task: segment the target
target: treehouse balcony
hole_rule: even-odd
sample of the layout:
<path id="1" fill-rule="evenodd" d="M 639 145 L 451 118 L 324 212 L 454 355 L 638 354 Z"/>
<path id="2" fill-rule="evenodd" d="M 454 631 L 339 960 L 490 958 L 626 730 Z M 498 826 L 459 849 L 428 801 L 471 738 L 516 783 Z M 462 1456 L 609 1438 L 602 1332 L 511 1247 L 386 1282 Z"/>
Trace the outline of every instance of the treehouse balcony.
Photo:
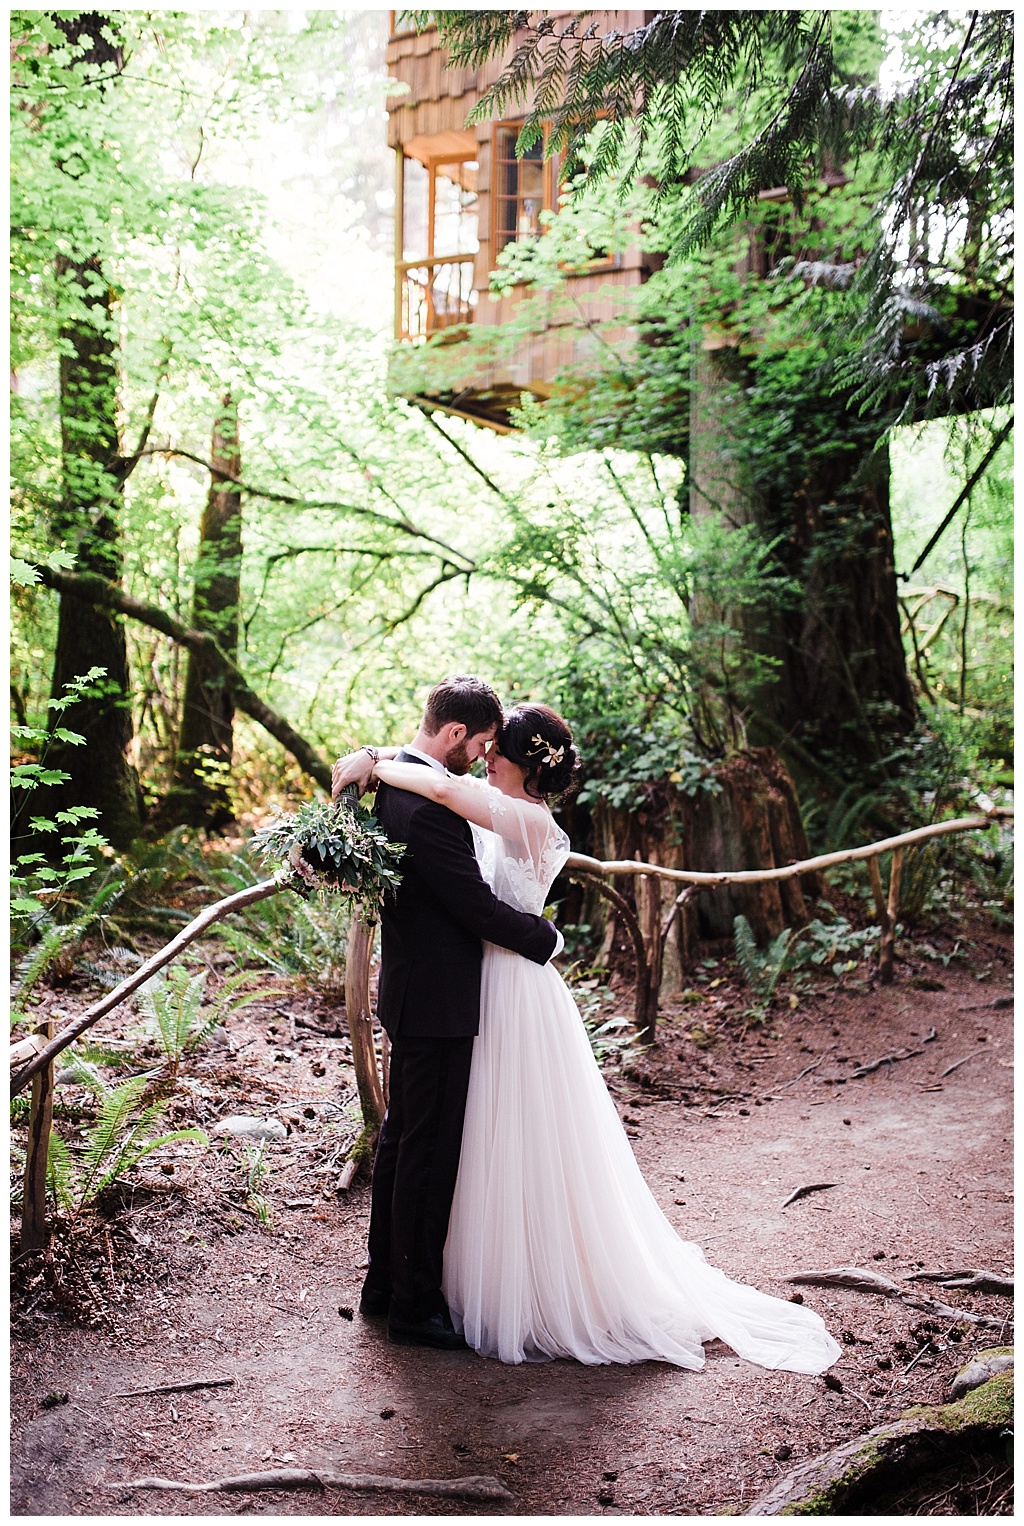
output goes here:
<path id="1" fill-rule="evenodd" d="M 390 98 L 388 140 L 396 159 L 395 348 L 388 377 L 392 392 L 505 432 L 524 393 L 540 400 L 549 397 L 559 373 L 583 360 L 585 350 L 596 342 L 585 329 L 565 316 L 564 305 L 544 302 L 523 285 L 497 296 L 491 289 L 490 275 L 503 248 L 543 234 L 544 213 L 556 210 L 562 185 L 557 154 L 546 158 L 542 141 L 518 159 L 515 150 L 521 120 L 485 121 L 466 127 L 466 118 L 500 73 L 505 60 L 494 60 L 476 69 L 452 68 L 433 28 L 421 34 L 405 26 L 402 12 L 393 12 L 386 57 L 390 76 L 401 89 Z M 566 284 L 575 309 L 602 326 L 615 319 L 629 290 L 641 284 L 647 273 L 640 250 L 630 249 L 569 271 Z M 627 29 L 643 24 L 653 13 L 638 11 L 601 12 L 603 28 Z M 528 303 L 532 320 L 523 326 Z"/>

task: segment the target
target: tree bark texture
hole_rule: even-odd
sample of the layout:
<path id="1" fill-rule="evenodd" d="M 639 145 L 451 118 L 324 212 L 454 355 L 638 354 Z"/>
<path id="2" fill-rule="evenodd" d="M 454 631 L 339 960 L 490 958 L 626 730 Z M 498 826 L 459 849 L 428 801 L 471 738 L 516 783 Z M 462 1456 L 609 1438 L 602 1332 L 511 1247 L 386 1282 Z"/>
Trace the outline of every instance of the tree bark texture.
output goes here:
<path id="1" fill-rule="evenodd" d="M 189 653 L 178 746 L 171 789 L 159 812 L 161 824 L 203 826 L 215 831 L 234 820 L 226 781 L 232 759 L 233 697 L 223 669 L 207 648 L 192 648 Z M 242 545 L 242 494 L 228 479 L 241 477 L 241 462 L 237 407 L 227 393 L 213 428 L 211 446 L 211 482 L 200 526 L 200 546 L 196 564 L 191 628 L 213 635 L 221 652 L 233 661 L 237 655 Z"/>
<path id="2" fill-rule="evenodd" d="M 707 872 L 777 868 L 811 857 L 794 786 L 778 754 L 768 747 L 737 752 L 716 765 L 712 777 L 719 791 L 699 790 L 691 797 L 663 782 L 654 787 L 646 805 L 638 811 L 612 809 L 599 801 L 593 812 L 594 851 L 603 861 L 636 858 L 674 868 Z M 809 918 L 808 903 L 821 893 L 821 880 L 815 873 L 788 880 L 711 888 L 689 898 L 679 909 L 666 942 L 662 969 L 653 973 L 664 1000 L 678 990 L 695 955 L 697 940 L 731 939 L 736 915 L 746 916 L 759 943 L 765 943 L 785 928 L 805 925 Z M 642 923 L 653 927 L 658 915 L 665 916 L 671 904 L 662 891 L 655 900 L 648 883 L 618 882 L 619 891 L 635 904 Z M 608 963 L 621 930 L 610 917 L 602 957 Z"/>
<path id="3" fill-rule="evenodd" d="M 86 253 L 60 257 L 56 268 L 61 304 L 59 382 L 62 461 L 62 501 L 51 521 L 54 535 L 76 553 L 78 568 L 118 584 L 121 577 L 119 442 L 117 423 L 117 323 L 115 299 L 99 259 Z M 72 776 L 65 783 L 35 792 L 31 803 L 34 814 L 49 816 L 72 805 L 93 807 L 100 812 L 96 825 L 117 849 L 126 849 L 141 831 L 141 799 L 137 776 L 128 755 L 133 733 L 126 639 L 123 624 L 112 611 L 61 598 L 50 694 L 60 698 L 66 684 L 95 666 L 106 669 L 92 692 L 65 710 L 62 725 L 85 736 L 85 746 L 54 742 L 47 754 L 47 764 Z M 101 35 L 110 19 L 101 13 L 84 12 L 57 19 L 71 41 L 89 44 L 86 62 L 119 67 L 122 61 L 120 46 Z"/>
<path id="4" fill-rule="evenodd" d="M 370 978 L 375 927 L 355 915 L 351 923 L 346 963 L 345 1004 L 364 1130 L 375 1138 L 383 1120 L 386 1105 L 383 1086 L 373 1036 L 373 1016 L 370 995 Z"/>
<path id="5" fill-rule="evenodd" d="M 697 724 L 717 738 L 735 724 L 734 714 L 749 707 L 749 739 L 778 746 L 790 757 L 822 762 L 832 773 L 848 773 L 852 763 L 877 762 L 886 752 L 893 736 L 905 733 L 914 723 L 915 709 L 901 638 L 890 511 L 888 452 L 875 444 L 881 424 L 848 410 L 842 397 L 808 396 L 788 453 L 774 446 L 769 465 L 743 443 L 773 422 L 759 413 L 750 371 L 725 337 L 710 335 L 696 355 L 690 407 L 689 452 L 689 510 L 696 521 L 718 515 L 729 527 L 755 526 L 766 543 L 774 542 L 774 562 L 800 589 L 796 598 L 716 608 L 698 591 L 691 602 L 696 655 L 720 707 L 716 714 L 698 714 Z"/>

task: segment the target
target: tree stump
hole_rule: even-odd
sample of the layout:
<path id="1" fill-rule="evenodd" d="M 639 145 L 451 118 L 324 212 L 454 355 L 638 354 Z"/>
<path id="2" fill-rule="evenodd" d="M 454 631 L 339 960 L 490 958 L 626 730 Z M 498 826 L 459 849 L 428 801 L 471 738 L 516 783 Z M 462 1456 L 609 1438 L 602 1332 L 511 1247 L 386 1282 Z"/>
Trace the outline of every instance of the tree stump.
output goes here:
<path id="1" fill-rule="evenodd" d="M 615 810 L 599 800 L 593 812 L 591 842 L 592 855 L 604 860 L 636 858 L 668 867 L 701 871 L 769 869 L 811 857 L 792 780 L 774 749 L 758 748 L 735 753 L 714 766 L 713 777 L 720 791 L 698 790 L 694 797 L 681 793 L 666 780 L 651 785 L 647 802 L 640 811 Z M 807 902 L 822 893 L 820 876 L 811 874 L 776 883 L 719 887 L 690 897 L 678 912 L 664 945 L 659 978 L 660 996 L 667 1000 L 679 990 L 695 955 L 698 939 L 732 939 L 734 917 L 746 916 L 759 943 L 765 943 L 787 927 L 804 926 L 809 919 Z M 646 879 L 619 880 L 619 890 L 634 906 L 644 929 L 654 926 L 651 890 Z M 614 910 L 608 919 L 600 960 L 607 965 L 621 929 Z"/>

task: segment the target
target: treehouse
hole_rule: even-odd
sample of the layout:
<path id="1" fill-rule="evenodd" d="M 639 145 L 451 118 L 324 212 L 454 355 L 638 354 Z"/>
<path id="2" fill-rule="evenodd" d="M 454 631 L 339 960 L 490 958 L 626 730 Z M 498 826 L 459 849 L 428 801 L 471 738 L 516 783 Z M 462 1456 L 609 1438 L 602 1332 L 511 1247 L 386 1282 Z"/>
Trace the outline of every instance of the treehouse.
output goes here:
<path id="1" fill-rule="evenodd" d="M 490 275 L 503 248 L 542 233 L 542 213 L 556 209 L 561 188 L 558 155 L 545 158 L 541 141 L 518 159 L 514 150 L 522 119 L 485 121 L 466 127 L 467 117 L 502 70 L 504 60 L 492 60 L 477 69 L 451 68 L 434 29 L 419 34 L 403 20 L 406 13 L 392 12 L 386 58 L 390 76 L 406 89 L 390 98 L 388 140 L 396 155 L 395 332 L 398 348 L 390 374 L 392 390 L 422 405 L 437 408 L 505 432 L 523 392 L 545 400 L 560 369 L 580 359 L 580 346 L 594 341 L 554 311 L 520 339 L 513 326 L 528 295 L 524 286 L 498 297 L 490 292 Z M 618 316 L 623 294 L 641 283 L 647 274 L 641 250 L 633 249 L 591 261 L 567 274 L 569 293 L 593 322 L 604 324 Z M 640 11 L 602 11 L 602 27 L 623 30 L 641 25 L 655 13 Z"/>

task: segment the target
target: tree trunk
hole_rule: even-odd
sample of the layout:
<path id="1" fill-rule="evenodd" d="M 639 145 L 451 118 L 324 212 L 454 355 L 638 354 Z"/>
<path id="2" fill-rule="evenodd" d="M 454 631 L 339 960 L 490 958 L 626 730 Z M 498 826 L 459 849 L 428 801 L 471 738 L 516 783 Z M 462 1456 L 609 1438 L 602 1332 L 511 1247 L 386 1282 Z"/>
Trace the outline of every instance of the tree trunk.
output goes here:
<path id="1" fill-rule="evenodd" d="M 172 787 L 158 814 L 162 827 L 183 824 L 218 829 L 234 820 L 226 782 L 232 759 L 233 699 L 223 669 L 205 649 L 190 650 Z M 241 494 L 227 479 L 241 476 L 237 408 L 228 392 L 222 400 L 222 411 L 214 423 L 211 444 L 211 481 L 206 506 L 201 520 L 191 628 L 213 634 L 221 651 L 233 661 L 237 654 L 242 544 Z"/>
<path id="2" fill-rule="evenodd" d="M 98 258 L 60 258 L 57 268 L 61 304 L 59 383 L 63 481 L 62 502 L 53 519 L 53 534 L 76 552 L 78 569 L 118 584 L 121 578 L 119 446 L 117 423 L 116 321 L 114 298 Z M 70 806 L 88 806 L 99 811 L 98 828 L 116 848 L 126 849 L 141 832 L 141 801 L 137 776 L 128 755 L 133 734 L 126 640 L 123 624 L 112 612 L 61 597 L 51 693 L 57 699 L 72 680 L 97 666 L 106 673 L 86 696 L 66 709 L 61 725 L 84 736 L 85 746 L 54 743 L 47 755 L 48 766 L 66 771 L 71 779 L 33 796 L 33 813 L 49 817 Z M 97 13 L 81 13 L 59 22 L 72 40 L 90 40 L 89 62 L 121 64 L 120 49 L 100 35 L 109 18 Z"/>
<path id="3" fill-rule="evenodd" d="M 876 764 L 914 723 L 915 708 L 901 639 L 890 512 L 888 452 L 875 444 L 882 425 L 849 411 L 842 397 L 808 393 L 799 406 L 791 402 L 793 447 L 784 456 L 775 448 L 769 468 L 742 442 L 780 424 L 759 413 L 757 378 L 721 336 L 710 335 L 697 355 L 690 408 L 689 507 L 695 522 L 716 516 L 731 528 L 755 525 L 765 543 L 773 542 L 776 569 L 790 577 L 799 591 L 796 599 L 754 602 L 723 609 L 698 592 L 691 603 L 695 654 L 706 683 L 696 719 L 707 743 L 737 746 L 736 715 L 745 711 L 748 739 L 777 746 L 800 772 L 822 766 L 833 774 L 849 773 L 851 765 Z"/>

